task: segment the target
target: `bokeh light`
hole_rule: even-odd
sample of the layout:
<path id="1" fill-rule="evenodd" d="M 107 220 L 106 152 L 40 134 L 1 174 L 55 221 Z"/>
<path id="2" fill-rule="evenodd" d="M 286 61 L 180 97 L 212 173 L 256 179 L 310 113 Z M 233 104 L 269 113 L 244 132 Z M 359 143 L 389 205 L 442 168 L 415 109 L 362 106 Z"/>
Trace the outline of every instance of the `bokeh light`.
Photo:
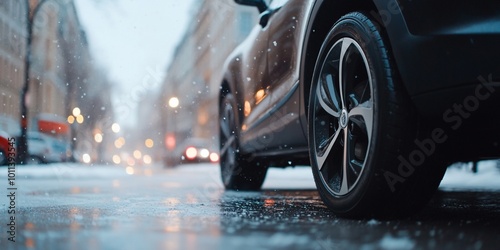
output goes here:
<path id="1" fill-rule="evenodd" d="M 114 133 L 116 133 L 120 132 L 121 128 L 119 124 L 115 123 L 113 123 L 111 128 Z"/>
<path id="2" fill-rule="evenodd" d="M 91 162 L 91 158 L 89 154 L 85 153 L 86 154 L 83 154 L 82 158 L 83 162 L 88 164 L 89 163 Z"/>
<path id="3" fill-rule="evenodd" d="M 136 149 L 133 153 L 134 158 L 138 160 L 141 159 L 142 155 L 141 151 L 137 150 Z"/>
<path id="4" fill-rule="evenodd" d="M 150 155 L 144 155 L 143 158 L 144 163 L 146 164 L 150 164 L 152 163 L 152 159 Z"/>
<path id="5" fill-rule="evenodd" d="M 122 163 L 121 162 L 121 160 L 120 156 L 116 155 L 113 155 L 112 159 L 113 163 L 118 164 Z"/>
<path id="6" fill-rule="evenodd" d="M 145 142 L 145 146 L 149 148 L 152 148 L 154 145 L 154 141 L 151 139 L 146 139 Z"/>

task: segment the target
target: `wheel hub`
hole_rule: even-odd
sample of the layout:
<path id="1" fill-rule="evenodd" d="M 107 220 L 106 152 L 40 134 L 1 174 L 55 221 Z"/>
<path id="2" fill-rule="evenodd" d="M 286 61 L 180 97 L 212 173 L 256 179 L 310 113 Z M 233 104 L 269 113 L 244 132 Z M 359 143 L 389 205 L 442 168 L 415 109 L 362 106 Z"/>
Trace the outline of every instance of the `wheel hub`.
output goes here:
<path id="1" fill-rule="evenodd" d="M 348 123 L 348 113 L 346 109 L 342 109 L 341 115 L 339 121 L 341 129 L 342 128 L 346 128 Z"/>

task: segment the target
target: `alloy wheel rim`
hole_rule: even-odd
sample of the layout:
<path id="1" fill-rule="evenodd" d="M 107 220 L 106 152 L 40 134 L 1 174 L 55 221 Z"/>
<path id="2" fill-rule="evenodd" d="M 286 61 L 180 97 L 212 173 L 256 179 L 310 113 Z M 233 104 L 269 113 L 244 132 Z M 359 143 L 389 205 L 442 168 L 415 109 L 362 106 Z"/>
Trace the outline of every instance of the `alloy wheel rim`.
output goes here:
<path id="1" fill-rule="evenodd" d="M 328 52 L 327 56 L 321 65 L 320 73 L 314 95 L 313 120 L 313 155 L 319 176 L 331 193 L 337 196 L 343 196 L 348 194 L 355 188 L 364 172 L 372 139 L 374 111 L 373 90 L 373 82 L 366 56 L 358 43 L 351 38 L 345 37 L 337 41 Z"/>

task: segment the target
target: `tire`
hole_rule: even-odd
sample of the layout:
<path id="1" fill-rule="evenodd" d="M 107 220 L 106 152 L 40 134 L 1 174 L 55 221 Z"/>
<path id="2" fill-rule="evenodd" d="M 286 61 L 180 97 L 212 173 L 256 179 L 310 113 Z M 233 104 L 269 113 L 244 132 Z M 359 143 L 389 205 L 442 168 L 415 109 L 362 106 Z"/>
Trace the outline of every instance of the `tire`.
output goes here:
<path id="1" fill-rule="evenodd" d="M 237 104 L 232 94 L 228 93 L 223 98 L 220 105 L 219 114 L 219 125 L 220 131 L 219 135 L 220 147 L 220 168 L 222 181 L 226 189 L 233 190 L 259 190 L 263 184 L 267 171 L 267 164 L 254 160 L 250 162 L 249 157 L 241 154 L 239 146 L 239 118 Z"/>
<path id="2" fill-rule="evenodd" d="M 433 162 L 429 159 L 419 166 L 407 166 L 400 162 L 414 149 L 413 142 L 417 136 L 419 119 L 399 79 L 380 29 L 364 14 L 355 12 L 343 16 L 333 27 L 323 42 L 314 71 L 309 100 L 308 117 L 309 147 L 313 176 L 320 195 L 325 204 L 337 214 L 347 217 L 399 217 L 411 215 L 423 207 L 436 190 L 444 174 L 445 169 L 444 165 L 432 166 Z M 401 177 L 401 168 L 409 167 Z"/>
<path id="3" fill-rule="evenodd" d="M 27 164 L 34 165 L 47 164 L 47 162 L 43 161 L 40 157 L 33 155 L 29 155 L 31 156 L 28 156 Z"/>

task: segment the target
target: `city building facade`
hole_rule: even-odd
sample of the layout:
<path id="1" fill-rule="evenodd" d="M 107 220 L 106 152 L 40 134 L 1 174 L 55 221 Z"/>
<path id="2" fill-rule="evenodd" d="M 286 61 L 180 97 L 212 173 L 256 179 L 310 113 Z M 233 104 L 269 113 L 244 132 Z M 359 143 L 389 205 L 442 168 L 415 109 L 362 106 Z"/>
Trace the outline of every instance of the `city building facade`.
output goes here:
<path id="1" fill-rule="evenodd" d="M 90 152 L 95 151 L 93 135 L 109 128 L 113 115 L 110 97 L 110 88 L 107 76 L 94 65 L 85 33 L 80 23 L 75 5 L 73 0 L 1 0 L 0 5 L 0 99 L 0 129 L 12 136 L 19 136 L 21 132 L 21 116 L 22 90 L 26 83 L 25 78 L 25 68 L 27 57 L 29 14 L 32 19 L 32 37 L 30 47 L 31 55 L 28 61 L 30 67 L 28 89 L 25 100 L 27 111 L 28 131 L 34 131 L 41 132 L 71 144 L 73 151 Z M 80 111 L 82 119 L 70 120 L 75 107 Z"/>
<path id="2" fill-rule="evenodd" d="M 27 1 L 3 0 L 0 3 L 0 94 L 0 130 L 10 133 L 19 133 L 20 129 L 19 123 L 20 119 L 20 95 L 24 82 L 24 66 L 26 52 L 27 22 L 26 12 L 27 8 Z"/>
<path id="3" fill-rule="evenodd" d="M 240 44 L 258 22 L 259 13 L 255 8 L 237 5 L 231 0 L 218 1 L 214 0 L 201 1 L 195 7 L 194 15 L 186 33 L 176 49 L 175 55 L 167 71 L 158 102 L 162 116 L 160 125 L 164 134 L 164 144 L 167 159 L 174 148 L 188 138 L 201 138 L 208 139 L 215 145 L 208 145 L 216 148 L 218 129 L 218 103 L 217 99 L 219 91 L 220 80 L 222 76 L 222 66 L 226 58 L 236 46 Z M 173 98 L 177 98 L 179 103 L 175 108 L 168 103 Z"/>

